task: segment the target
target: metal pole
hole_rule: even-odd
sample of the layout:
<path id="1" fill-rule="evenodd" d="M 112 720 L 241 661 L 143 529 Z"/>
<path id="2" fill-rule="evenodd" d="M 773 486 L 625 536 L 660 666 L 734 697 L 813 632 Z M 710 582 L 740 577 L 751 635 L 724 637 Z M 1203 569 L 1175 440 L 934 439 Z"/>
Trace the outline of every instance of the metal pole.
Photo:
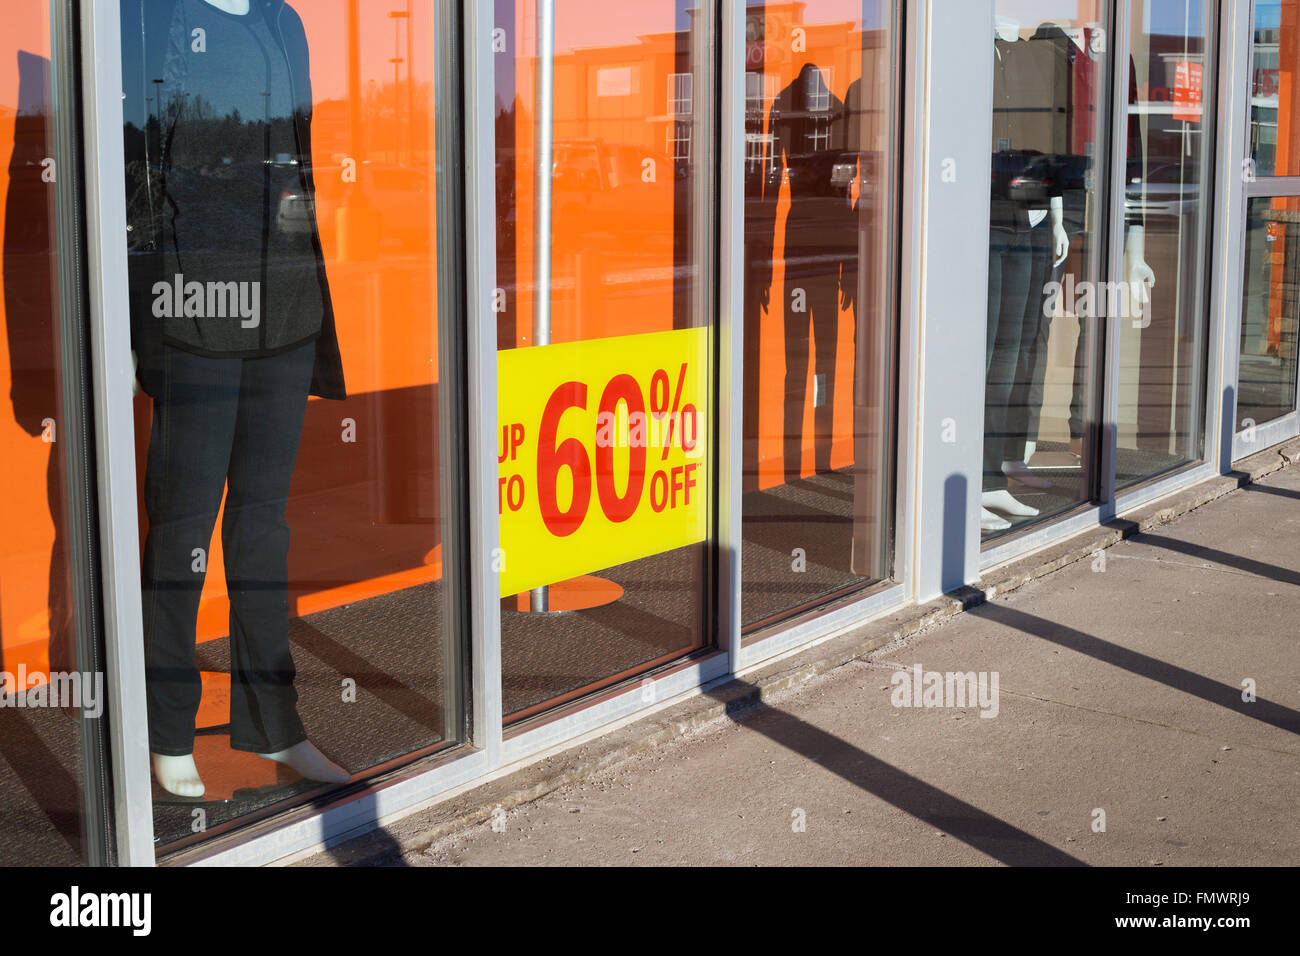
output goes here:
<path id="1" fill-rule="evenodd" d="M 552 200 L 554 157 L 553 128 L 554 98 L 554 31 L 555 15 L 554 0 L 537 0 L 537 63 L 535 121 L 535 241 L 533 347 L 549 346 L 551 340 Z M 530 595 L 531 612 L 542 613 L 549 611 L 549 588 L 544 586 L 533 590 Z"/>

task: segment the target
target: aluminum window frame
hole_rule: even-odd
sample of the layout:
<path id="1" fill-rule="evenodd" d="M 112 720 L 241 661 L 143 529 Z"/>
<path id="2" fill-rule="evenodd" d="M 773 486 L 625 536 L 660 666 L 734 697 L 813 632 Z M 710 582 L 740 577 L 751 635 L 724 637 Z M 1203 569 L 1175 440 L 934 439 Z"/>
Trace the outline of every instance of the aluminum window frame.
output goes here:
<path id="1" fill-rule="evenodd" d="M 890 241 L 887 274 L 890 285 L 890 393 L 894 403 L 888 414 L 891 436 L 883 473 L 888 476 L 887 576 L 879 581 L 812 600 L 807 608 L 784 614 L 772 623 L 745 632 L 741 612 L 743 461 L 742 447 L 744 398 L 743 253 L 745 239 L 744 172 L 749 163 L 749 142 L 745 129 L 745 110 L 757 108 L 749 76 L 762 77 L 756 84 L 765 112 L 779 85 L 773 75 L 746 69 L 746 0 L 727 0 L 731 54 L 740 66 L 723 75 L 731 79 L 730 99 L 723 97 L 722 115 L 730 119 L 731 158 L 723 157 L 723 180 L 731 179 L 732 206 L 722 206 L 723 250 L 732 257 L 724 313 L 734 316 L 733 367 L 726 413 L 735 422 L 721 432 L 733 439 L 734 469 L 723 473 L 735 532 L 731 542 L 735 592 L 724 599 L 732 601 L 734 618 L 728 638 L 735 650 L 736 673 L 745 672 L 795 648 L 808 647 L 901 606 L 912 596 L 913 573 L 910 528 L 915 502 L 912 486 L 903 479 L 916 455 L 911 396 L 920 384 L 912 322 L 919 293 L 921 238 L 913 216 L 921 208 L 922 153 L 915 134 L 925 121 L 922 95 L 926 46 L 919 38 L 929 22 L 926 0 L 896 0 L 890 7 L 891 73 L 891 106 L 903 129 L 892 137 L 887 157 L 894 174 L 887 233 Z"/>
<path id="2" fill-rule="evenodd" d="M 132 866 L 157 866 L 145 701 L 134 418 L 131 399 L 134 373 L 131 355 L 125 211 L 120 0 L 85 0 L 80 7 L 83 115 L 92 373 L 96 429 L 104 617 L 117 863 Z M 495 361 L 487 371 L 469 364 L 455 398 L 440 409 L 440 451 L 445 462 L 467 462 L 465 483 L 443 488 L 444 529 L 452 548 L 469 549 L 470 561 L 447 561 L 445 614 L 439 638 L 447 642 L 448 696 L 447 748 L 328 795 L 312 804 L 294 804 L 268 817 L 241 822 L 196 847 L 168 855 L 166 864 L 257 865 L 324 848 L 368 831 L 486 773 L 495 697 L 499 741 L 499 684 L 486 679 L 494 649 L 483 635 L 492 633 L 491 616 L 497 611 L 495 576 L 474 549 L 494 540 L 495 520 L 487 533 L 467 515 L 483 515 L 480 478 L 488 466 L 495 500 L 495 451 L 483 462 L 482 444 L 465 440 L 465 421 L 495 420 Z M 460 182 L 460 195 L 439 204 L 439 230 L 464 230 L 466 255 L 446 282 L 439 282 L 441 307 L 463 315 L 490 314 L 494 266 L 493 235 L 480 227 L 492 219 L 493 168 L 490 101 L 474 92 L 491 84 L 491 29 L 482 30 L 480 5 L 469 0 L 437 0 L 439 76 L 458 75 L 458 84 L 439 83 L 438 109 L 459 111 L 448 138 L 438 137 L 464 159 L 448 166 L 478 173 Z M 452 320 L 440 313 L 440 372 L 458 377 L 466 354 L 474 355 L 479 324 L 467 321 L 463 343 L 458 334 L 443 337 Z M 486 567 L 494 600 L 481 600 Z M 481 392 L 487 374 L 492 390 Z"/>
<path id="3" fill-rule="evenodd" d="M 1230 469 L 1231 439 L 1225 436 L 1224 388 L 1236 388 L 1236 367 L 1228 359 L 1237 350 L 1230 337 L 1240 325 L 1241 237 L 1227 228 L 1235 216 L 1244 231 L 1244 217 L 1240 215 L 1242 197 L 1243 134 L 1250 124 L 1241 82 L 1242 24 L 1252 22 L 1248 5 L 1214 0 L 1207 5 L 1209 25 L 1207 58 L 1215 81 L 1212 89 L 1216 139 L 1210 152 L 1214 166 L 1205 183 L 1213 188 L 1204 217 L 1206 276 L 1202 277 L 1206 326 L 1201 456 L 1119 490 L 1116 479 L 1121 367 L 1121 317 L 1108 317 L 1100 353 L 1101 401 L 1097 422 L 1095 498 L 1060 516 L 994 541 L 980 551 L 979 566 L 982 573 L 1068 538 L 1164 495 Z M 1132 49 L 1132 3 L 1142 0 L 1114 0 L 1109 4 L 1111 73 L 1107 211 L 1105 275 L 1122 276 L 1125 240 L 1125 176 L 1115 173 L 1126 168 L 1128 124 L 1128 65 Z M 1231 121 L 1245 114 L 1241 124 Z"/>
<path id="4" fill-rule="evenodd" d="M 1235 312 L 1230 314 L 1224 328 L 1223 353 L 1225 362 L 1221 458 L 1226 470 L 1235 462 L 1300 435 L 1300 375 L 1297 375 L 1296 410 L 1250 429 L 1239 428 L 1235 397 L 1239 394 L 1241 331 L 1244 310 L 1246 233 L 1251 201 L 1259 199 L 1300 197 L 1300 176 L 1252 176 L 1233 176 L 1240 188 L 1233 209 L 1238 219 L 1238 228 L 1234 231 L 1235 257 L 1224 265 L 1236 267 L 1228 274 L 1236 291 Z M 1250 102 L 1254 73 L 1256 0 L 1237 4 L 1235 29 L 1240 33 L 1235 49 L 1242 60 L 1233 77 L 1240 87 L 1240 123 L 1229 126 L 1241 134 L 1243 143 L 1235 170 L 1251 171 L 1251 113 Z M 1233 406 L 1229 415 L 1226 388 L 1233 391 Z"/>

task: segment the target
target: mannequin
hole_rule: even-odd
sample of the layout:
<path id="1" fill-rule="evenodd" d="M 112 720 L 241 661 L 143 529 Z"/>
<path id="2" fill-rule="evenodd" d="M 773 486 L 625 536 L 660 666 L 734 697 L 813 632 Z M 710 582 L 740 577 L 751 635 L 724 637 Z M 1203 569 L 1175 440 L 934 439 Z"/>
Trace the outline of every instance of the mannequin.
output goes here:
<path id="1" fill-rule="evenodd" d="M 133 362 L 139 387 L 155 399 L 145 490 L 150 525 L 144 558 L 146 671 L 152 768 L 160 788 L 179 797 L 198 798 L 205 790 L 193 753 L 194 721 L 201 691 L 194 655 L 195 625 L 206 565 L 190 556 L 205 554 L 224 494 L 222 535 L 231 608 L 231 747 L 290 767 L 309 780 L 342 784 L 351 777 L 309 741 L 298 715 L 288 632 L 288 528 L 285 513 L 308 394 L 336 400 L 346 396 L 324 263 L 314 222 L 308 236 L 277 230 L 268 196 L 287 189 L 311 195 L 310 81 L 305 32 L 296 13 L 282 0 L 170 0 L 144 4 L 140 18 L 148 76 L 159 77 L 142 150 L 151 161 L 129 168 Z M 186 42 L 201 29 L 207 45 Z"/>
<path id="2" fill-rule="evenodd" d="M 986 404 L 984 485 L 981 498 L 981 528 L 985 531 L 1005 530 L 1011 525 L 1003 516 L 1034 517 L 1039 511 L 1015 498 L 1007 485 L 1010 478 L 1039 488 L 1048 484 L 1032 475 L 1024 461 L 1024 439 L 1013 422 L 1013 407 L 1024 404 L 1023 385 L 1025 378 L 1022 352 L 1030 335 L 1036 334 L 1038 302 L 1048 277 L 1049 263 L 1064 261 L 1070 242 L 1064 228 L 1063 205 L 1059 191 L 1043 199 L 1025 199 L 1010 191 L 1009 182 L 1022 170 L 1027 172 L 1032 157 L 1043 157 L 1043 150 L 1026 150 L 1030 144 L 1018 141 L 1026 135 L 1017 125 L 1021 105 L 1012 99 L 1016 79 L 1006 58 L 1021 41 L 1019 22 L 1007 17 L 994 18 L 995 110 L 1001 107 L 1002 123 L 1011 125 L 1015 134 L 1000 138 L 995 146 L 993 199 L 990 220 L 989 314 L 986 360 Z"/>
<path id="3" fill-rule="evenodd" d="M 1036 449 L 1036 440 L 1030 439 L 1025 442 L 1023 458 L 1015 460 L 1007 460 L 1002 463 L 1003 474 L 1026 487 L 1042 490 L 1051 487 L 1051 481 L 1033 475 L 1028 465 Z M 1050 199 L 1050 215 L 1052 223 L 1054 259 L 1052 265 L 1054 270 L 1062 265 L 1069 256 L 1070 239 L 1064 225 L 1064 197 L 1057 196 Z M 1037 227 L 1045 214 L 1038 210 L 1029 212 L 1031 223 Z"/>
<path id="4" fill-rule="evenodd" d="M 991 216 L 985 453 L 981 522 L 982 531 L 1006 530 L 1010 519 L 1035 517 L 1040 511 L 1016 497 L 1015 488 L 1045 490 L 1052 483 L 1034 474 L 1028 464 L 1036 448 L 1049 318 L 1043 313 L 1043 291 L 1068 258 L 1072 232 L 1081 230 L 1084 203 L 1060 172 L 1081 162 L 1091 138 L 1078 124 L 1095 106 L 1089 93 L 1094 55 L 1086 30 L 1044 22 L 1030 39 L 1023 39 L 1021 25 L 1007 16 L 994 18 L 994 168 Z M 1143 256 L 1143 229 L 1131 223 L 1126 236 L 1125 278 L 1131 291 L 1130 307 L 1140 315 L 1155 279 Z M 1070 434 L 1075 435 L 1075 412 L 1072 402 Z"/>

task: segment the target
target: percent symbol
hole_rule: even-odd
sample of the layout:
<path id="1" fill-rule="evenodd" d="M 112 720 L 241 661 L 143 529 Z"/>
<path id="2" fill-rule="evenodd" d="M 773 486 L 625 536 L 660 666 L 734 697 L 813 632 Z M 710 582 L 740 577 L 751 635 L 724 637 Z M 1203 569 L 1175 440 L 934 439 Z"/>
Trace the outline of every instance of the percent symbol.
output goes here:
<path id="1" fill-rule="evenodd" d="M 676 421 L 682 411 L 681 402 L 689 363 L 682 363 L 670 411 L 668 399 L 670 388 L 670 380 L 666 369 L 659 369 L 653 377 L 651 385 L 651 407 L 656 416 L 669 415 L 667 438 L 662 451 L 661 460 L 667 460 L 671 451 Z"/>

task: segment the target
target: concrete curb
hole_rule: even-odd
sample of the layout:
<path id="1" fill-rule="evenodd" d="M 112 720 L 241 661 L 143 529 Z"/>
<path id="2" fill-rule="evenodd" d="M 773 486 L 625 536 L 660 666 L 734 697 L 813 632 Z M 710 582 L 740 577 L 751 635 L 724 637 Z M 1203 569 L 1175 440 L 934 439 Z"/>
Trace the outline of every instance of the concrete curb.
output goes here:
<path id="1" fill-rule="evenodd" d="M 985 573 L 980 588 L 969 588 L 920 605 L 906 606 L 739 678 L 727 678 L 653 714 L 486 783 L 443 798 L 439 803 L 296 864 L 308 866 L 400 864 L 401 856 L 418 854 L 450 834 L 490 822 L 498 810 L 508 812 L 568 785 L 585 781 L 638 755 L 654 751 L 725 719 L 737 719 L 830 671 L 906 641 L 966 611 L 1112 547 L 1136 535 L 1160 527 L 1300 461 L 1299 438 L 1239 461 L 1237 471 L 1197 483 L 1112 521 Z"/>

